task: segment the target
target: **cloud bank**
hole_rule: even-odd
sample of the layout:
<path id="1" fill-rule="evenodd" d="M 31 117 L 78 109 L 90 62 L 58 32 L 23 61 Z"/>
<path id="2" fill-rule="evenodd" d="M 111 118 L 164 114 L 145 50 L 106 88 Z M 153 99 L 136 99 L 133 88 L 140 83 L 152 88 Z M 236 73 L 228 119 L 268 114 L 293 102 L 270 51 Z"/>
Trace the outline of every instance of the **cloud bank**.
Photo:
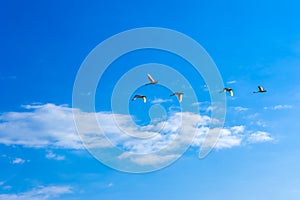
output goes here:
<path id="1" fill-rule="evenodd" d="M 145 126 L 137 126 L 133 124 L 131 116 L 106 112 L 90 113 L 81 112 L 79 116 L 84 127 L 79 137 L 73 118 L 72 108 L 66 105 L 44 104 L 42 105 L 26 105 L 23 112 L 8 112 L 0 114 L 0 144 L 11 145 L 20 145 L 30 148 L 47 148 L 70 149 L 84 149 L 83 139 L 85 143 L 85 147 L 94 148 L 105 148 L 111 145 L 117 146 L 131 153 L 145 154 L 155 152 L 160 149 L 168 147 L 171 150 L 176 150 L 177 146 L 171 146 L 172 142 L 177 136 L 178 131 L 184 131 L 180 140 L 180 144 L 185 144 L 189 139 L 188 133 L 193 130 L 197 131 L 191 145 L 193 147 L 200 147 L 208 133 L 211 120 L 210 116 L 204 115 L 200 116 L 196 114 L 188 112 L 178 113 L 171 113 L 166 121 L 157 121 L 153 124 Z M 210 131 L 220 131 L 220 135 L 218 140 L 214 147 L 216 149 L 224 149 L 238 146 L 249 143 L 254 143 L 269 142 L 273 140 L 270 134 L 266 132 L 249 130 L 243 125 L 227 127 Z M 171 159 L 176 155 L 172 153 L 168 155 L 162 155 L 158 157 L 153 157 L 149 160 L 135 160 L 134 162 L 143 164 L 151 162 L 159 162 L 163 159 Z M 59 156 L 50 151 L 46 154 L 47 159 L 63 160 L 64 156 Z M 97 124 L 89 124 L 89 118 L 96 117 L 101 125 L 101 130 Z M 111 141 L 110 145 L 103 141 L 103 133 Z M 148 139 L 142 139 L 133 137 L 129 134 L 134 132 L 134 136 L 144 137 Z M 129 156 L 126 153 L 120 156 L 120 160 Z M 180 124 L 183 118 L 185 123 Z M 114 123 L 117 121 L 118 126 Z"/>

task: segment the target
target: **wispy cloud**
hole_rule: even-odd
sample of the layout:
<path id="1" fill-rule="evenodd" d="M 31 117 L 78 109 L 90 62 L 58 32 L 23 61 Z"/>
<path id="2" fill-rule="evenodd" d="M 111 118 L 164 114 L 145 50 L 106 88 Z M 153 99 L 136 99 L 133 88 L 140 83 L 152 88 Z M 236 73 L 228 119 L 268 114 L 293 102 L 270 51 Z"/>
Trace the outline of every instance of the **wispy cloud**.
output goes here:
<path id="1" fill-rule="evenodd" d="M 26 162 L 27 161 L 21 158 L 15 158 L 12 162 L 12 164 L 22 164 Z"/>
<path id="2" fill-rule="evenodd" d="M 192 106 L 198 106 L 201 112 L 202 111 L 203 111 L 207 113 L 207 112 L 211 112 L 213 109 L 217 109 L 217 107 L 215 107 L 211 106 L 211 103 L 209 102 L 195 102 L 190 105 Z"/>
<path id="3" fill-rule="evenodd" d="M 257 121 L 256 120 L 256 125 L 263 127 L 266 127 L 268 125 L 263 121 L 259 121 L 261 120 Z"/>
<path id="4" fill-rule="evenodd" d="M 0 194 L 0 199 L 3 200 L 46 200 L 56 198 L 62 195 L 67 194 L 73 193 L 72 188 L 69 186 L 40 186 L 38 187 L 26 192 L 13 194 Z"/>
<path id="5" fill-rule="evenodd" d="M 238 106 L 237 107 L 233 107 L 234 110 L 238 112 L 246 111 L 250 109 L 249 108 Z"/>
<path id="6" fill-rule="evenodd" d="M 55 154 L 51 151 L 50 151 L 46 154 L 46 158 L 52 160 L 56 160 L 60 161 L 61 160 L 65 160 L 65 156 Z"/>
<path id="7" fill-rule="evenodd" d="M 253 113 L 255 114 L 251 114 L 247 116 L 247 118 L 252 119 L 254 119 L 258 117 L 259 115 L 259 113 Z"/>
<path id="8" fill-rule="evenodd" d="M 278 110 L 287 109 L 291 109 L 294 107 L 291 105 L 277 105 L 269 107 L 264 107 L 265 110 L 269 110 L 267 109 L 274 110 Z"/>
<path id="9" fill-rule="evenodd" d="M 172 102 L 172 100 L 170 99 L 165 99 L 157 98 L 151 101 L 152 104 L 156 104 L 168 102 Z"/>
<path id="10" fill-rule="evenodd" d="M 131 161 L 137 164 L 142 165 L 155 165 L 159 164 L 166 163 L 175 159 L 176 158 L 178 158 L 178 155 L 173 153 L 172 153 L 165 155 L 154 155 L 156 154 L 146 155 L 142 157 L 140 156 L 134 156 L 134 154 L 128 153 L 126 152 L 119 156 L 119 159 L 130 158 Z"/>
<path id="11" fill-rule="evenodd" d="M 232 81 L 228 81 L 225 83 L 230 84 L 234 84 L 238 81 L 234 80 L 230 80 Z"/>

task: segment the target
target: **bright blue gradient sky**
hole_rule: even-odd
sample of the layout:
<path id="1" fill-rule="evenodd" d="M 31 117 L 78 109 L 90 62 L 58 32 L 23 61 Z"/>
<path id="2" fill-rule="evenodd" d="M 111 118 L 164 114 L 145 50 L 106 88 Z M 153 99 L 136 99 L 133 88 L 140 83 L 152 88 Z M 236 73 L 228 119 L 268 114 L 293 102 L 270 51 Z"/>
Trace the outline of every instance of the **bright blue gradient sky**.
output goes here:
<path id="1" fill-rule="evenodd" d="M 207 200 L 228 199 L 235 200 L 298 199 L 300 195 L 299 124 L 300 81 L 299 77 L 300 55 L 300 2 L 295 0 L 277 1 L 270 0 L 245 2 L 236 0 L 220 1 L 157 1 L 55 1 L 12 1 L 0 2 L 0 43 L 1 48 L 0 89 L 1 93 L 0 106 L 0 200 L 17 199 L 68 199 L 203 199 Z M 116 171 L 100 163 L 76 142 L 71 112 L 73 84 L 78 70 L 85 58 L 94 47 L 109 37 L 129 29 L 148 26 L 169 28 L 184 33 L 198 42 L 204 47 L 216 64 L 222 76 L 225 85 L 234 88 L 235 97 L 227 97 L 227 113 L 224 129 L 229 134 L 223 137 L 218 147 L 204 159 L 198 160 L 198 145 L 191 147 L 181 158 L 171 165 L 159 171 L 143 174 L 132 174 Z M 108 82 L 95 97 L 103 92 L 108 94 L 122 72 L 114 69 L 119 66 L 124 66 L 124 71 L 141 64 L 154 62 L 167 64 L 180 70 L 199 93 L 201 113 L 209 117 L 209 96 L 205 88 L 205 83 L 188 68 L 183 61 L 166 53 L 151 50 L 132 53 L 117 60 L 103 78 Z M 130 109 L 141 123 L 147 122 L 140 111 L 145 108 L 143 103 L 136 101 L 136 108 L 130 101 Z M 152 93 L 146 108 L 162 100 L 159 96 L 166 92 L 157 86 L 158 94 Z M 252 94 L 260 83 L 269 91 L 264 94 Z M 98 103 L 96 108 L 98 112 L 110 111 L 110 105 Z M 170 99 L 160 104 L 168 108 L 172 103 L 179 105 L 176 99 Z M 188 102 L 188 96 L 183 101 Z M 110 102 L 108 96 L 105 102 Z"/>

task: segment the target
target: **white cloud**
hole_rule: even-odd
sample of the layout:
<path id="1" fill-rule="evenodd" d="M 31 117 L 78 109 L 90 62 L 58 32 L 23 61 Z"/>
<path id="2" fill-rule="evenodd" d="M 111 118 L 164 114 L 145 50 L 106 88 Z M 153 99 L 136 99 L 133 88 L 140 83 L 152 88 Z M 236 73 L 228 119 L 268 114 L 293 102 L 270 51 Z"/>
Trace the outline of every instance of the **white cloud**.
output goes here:
<path id="1" fill-rule="evenodd" d="M 268 107 L 264 107 L 265 110 L 269 110 L 267 109 L 274 110 L 278 110 L 287 109 L 291 109 L 294 107 L 291 105 L 274 105 L 276 106 Z"/>
<path id="2" fill-rule="evenodd" d="M 174 154 L 170 154 L 166 155 L 147 155 L 143 157 L 138 157 L 132 158 L 132 161 L 140 165 L 151 165 L 155 164 L 157 165 L 171 161 L 178 157 L 178 155 Z"/>
<path id="3" fill-rule="evenodd" d="M 202 112 L 208 113 L 215 112 L 224 112 L 224 109 L 222 104 L 218 103 L 214 102 L 216 103 L 211 104 L 211 102 L 204 101 L 206 102 L 195 102 L 190 105 L 193 106 L 198 106 L 198 107 L 201 113 Z"/>
<path id="4" fill-rule="evenodd" d="M 245 111 L 249 110 L 249 109 L 244 107 L 238 106 L 233 108 L 235 109 L 234 110 L 238 112 Z"/>
<path id="5" fill-rule="evenodd" d="M 239 146 L 241 144 L 243 137 L 242 135 L 234 134 L 230 130 L 226 129 L 223 129 L 221 132 L 221 134 L 215 147 L 216 149 L 231 148 L 235 146 Z"/>
<path id="6" fill-rule="evenodd" d="M 207 101 L 202 101 L 204 102 L 196 102 L 192 103 L 192 106 L 200 106 L 201 107 L 202 106 L 206 108 L 207 107 L 211 105 L 211 102 Z"/>
<path id="7" fill-rule="evenodd" d="M 244 135 L 241 134 L 245 131 L 243 126 L 234 126 L 236 127 L 229 128 L 215 129 L 217 128 L 213 129 L 210 130 L 211 131 L 209 134 L 209 128 L 205 127 L 199 128 L 199 132 L 194 141 L 193 147 L 194 146 L 198 146 L 200 147 L 203 143 L 206 135 L 211 134 L 209 135 L 214 135 L 216 130 L 217 131 L 221 131 L 218 139 L 216 143 L 215 144 L 212 140 L 211 145 L 216 149 L 218 149 L 231 148 L 235 146 L 239 146 L 244 138 Z M 207 140 L 210 140 L 209 136 Z"/>
<path id="8" fill-rule="evenodd" d="M 12 164 L 22 164 L 26 162 L 24 159 L 20 158 L 15 158 L 12 162 Z"/>
<path id="9" fill-rule="evenodd" d="M 26 192 L 14 194 L 0 194 L 0 200 L 46 200 L 55 198 L 65 194 L 69 194 L 72 193 L 72 188 L 69 186 L 49 186 L 43 187 L 45 186 L 40 186 L 38 187 Z"/>
<path id="10" fill-rule="evenodd" d="M 243 133 L 245 129 L 245 126 L 239 125 L 241 126 L 234 126 L 230 128 L 231 132 L 236 135 L 239 134 Z"/>
<path id="11" fill-rule="evenodd" d="M 248 142 L 253 143 L 268 142 L 275 140 L 270 136 L 270 134 L 269 133 L 261 131 L 257 131 L 257 132 L 250 134 L 250 136 L 248 138 Z"/>
<path id="12" fill-rule="evenodd" d="M 179 155 L 172 153 L 171 153 L 167 155 L 147 154 L 149 155 L 145 154 L 145 155 L 141 157 L 142 156 L 136 156 L 133 154 L 126 152 L 119 156 L 119 159 L 130 158 L 131 161 L 137 164 L 142 165 L 158 165 L 164 163 L 166 163 L 175 159 L 179 157 Z"/>
<path id="13" fill-rule="evenodd" d="M 88 113 L 79 111 L 77 116 L 81 124 L 80 133 L 80 138 L 77 133 L 73 118 L 73 110 L 65 105 L 59 106 L 52 104 L 45 104 L 43 105 L 27 105 L 23 107 L 28 110 L 21 112 L 9 112 L 0 114 L 0 144 L 11 145 L 18 144 L 26 147 L 43 148 L 84 149 L 81 139 L 85 140 L 85 146 L 101 148 L 116 146 L 123 148 L 129 153 L 133 153 L 146 154 L 156 152 L 161 149 L 167 148 L 172 153 L 147 157 L 130 157 L 131 160 L 139 164 L 149 164 L 165 162 L 178 156 L 175 152 L 184 145 L 189 144 L 193 140 L 191 133 L 196 133 L 192 146 L 199 147 L 203 144 L 205 138 L 209 131 L 212 132 L 220 131 L 220 136 L 214 147 L 218 149 L 230 148 L 241 145 L 242 142 L 246 140 L 253 142 L 271 141 L 268 138 L 253 134 L 248 138 L 247 134 L 243 134 L 247 131 L 245 126 L 236 126 L 210 130 L 209 126 L 213 120 L 208 115 L 200 115 L 188 112 L 175 112 L 169 113 L 168 118 L 164 121 L 157 121 L 156 123 L 145 126 L 135 126 L 130 115 L 114 114 L 108 112 Z M 62 160 L 66 158 L 49 151 L 45 156 L 49 159 Z M 91 124 L 89 120 L 96 117 L 105 133 L 101 132 L 97 123 Z M 176 144 L 172 143 L 180 131 L 183 133 Z M 130 154 L 126 154 L 119 156 L 119 159 L 129 158 Z M 111 143 L 106 142 L 104 135 L 109 139 Z M 214 138 L 208 138 L 209 141 Z M 15 161 L 20 163 L 23 161 Z"/>
<path id="14" fill-rule="evenodd" d="M 263 127 L 266 127 L 267 125 L 265 122 L 261 121 L 256 121 L 256 125 Z"/>
<path id="15" fill-rule="evenodd" d="M 214 109 L 212 108 L 216 109 L 218 107 L 212 107 L 210 102 L 195 102 L 190 105 L 194 106 L 198 106 L 199 110 L 202 111 L 206 112 L 207 113 L 212 111 Z"/>
<path id="16" fill-rule="evenodd" d="M 274 106 L 275 111 L 276 110 L 285 109 L 290 109 L 293 107 L 290 105 L 278 105 Z"/>
<path id="17" fill-rule="evenodd" d="M 152 104 L 158 104 L 167 102 L 171 102 L 173 100 L 169 99 L 165 99 L 157 98 L 151 101 Z"/>
<path id="18" fill-rule="evenodd" d="M 251 114 L 247 116 L 247 118 L 252 119 L 254 119 L 258 117 L 259 115 L 259 113 L 253 113 L 255 114 Z"/>
<path id="19" fill-rule="evenodd" d="M 42 105 L 30 105 L 24 106 L 27 112 L 9 112 L 1 114 L 0 117 L 1 122 L 0 125 L 0 143 L 7 145 L 22 145 L 28 147 L 40 148 L 45 147 L 72 148 L 78 149 L 82 147 L 80 139 L 76 133 L 74 124 L 73 120 L 72 109 L 65 106 L 57 106 L 53 104 L 46 104 Z"/>
<path id="20" fill-rule="evenodd" d="M 191 106 L 198 106 L 202 105 L 202 102 L 195 102 L 191 104 L 193 105 Z"/>
<path id="21" fill-rule="evenodd" d="M 231 80 L 233 81 L 227 81 L 227 84 L 234 84 L 238 81 L 235 80 Z"/>
<path id="22" fill-rule="evenodd" d="M 214 108 L 212 107 L 214 106 L 208 106 L 205 110 L 205 112 L 212 112 Z"/>
<path id="23" fill-rule="evenodd" d="M 55 154 L 51 151 L 49 151 L 46 155 L 47 160 L 48 159 L 57 160 L 59 161 L 60 160 L 65 160 L 65 156 L 63 156 Z"/>

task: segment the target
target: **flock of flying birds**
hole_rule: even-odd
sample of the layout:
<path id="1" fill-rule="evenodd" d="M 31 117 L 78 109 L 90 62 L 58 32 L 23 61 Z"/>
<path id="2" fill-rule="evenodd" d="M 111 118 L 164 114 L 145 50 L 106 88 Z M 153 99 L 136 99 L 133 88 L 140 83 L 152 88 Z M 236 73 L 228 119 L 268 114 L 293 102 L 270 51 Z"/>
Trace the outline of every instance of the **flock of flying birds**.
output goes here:
<path id="1" fill-rule="evenodd" d="M 144 95 L 138 94 L 134 96 L 132 100 L 133 101 L 139 98 L 142 99 L 143 99 L 144 103 L 146 103 L 147 99 L 148 98 Z M 183 93 L 181 92 L 175 92 L 172 94 L 169 95 L 171 96 L 175 96 L 175 94 L 178 98 L 178 101 L 181 102 L 182 102 Z M 157 81 L 156 81 L 152 78 L 150 74 L 147 75 L 150 82 L 150 83 L 145 84 L 146 86 L 149 85 L 157 84 L 159 82 Z M 230 96 L 233 96 L 233 89 L 228 87 L 226 87 L 220 92 L 228 92 Z M 263 93 L 268 91 L 266 90 L 262 87 L 262 86 L 258 86 L 258 91 L 254 91 L 253 93 Z"/>

